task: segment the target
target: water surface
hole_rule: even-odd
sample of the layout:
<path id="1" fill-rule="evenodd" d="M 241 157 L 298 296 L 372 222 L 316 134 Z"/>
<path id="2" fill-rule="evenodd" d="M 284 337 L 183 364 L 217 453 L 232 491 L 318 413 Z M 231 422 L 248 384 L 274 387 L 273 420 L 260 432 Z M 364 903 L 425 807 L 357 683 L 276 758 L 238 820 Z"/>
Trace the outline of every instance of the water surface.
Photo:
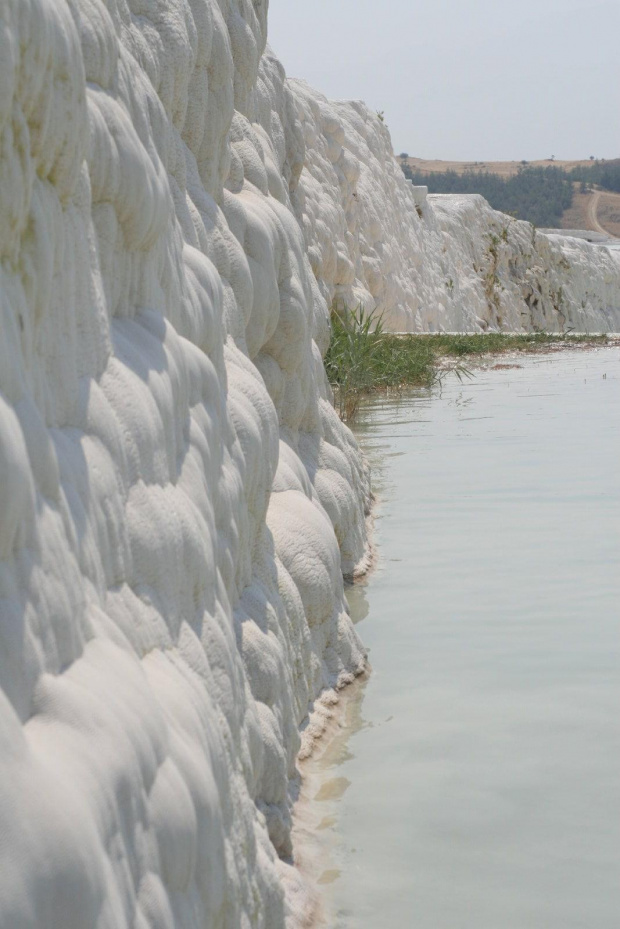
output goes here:
<path id="1" fill-rule="evenodd" d="M 433 393 L 375 402 L 365 408 L 357 434 L 373 464 L 380 500 L 377 525 L 380 565 L 366 587 L 352 590 L 353 612 L 368 615 L 360 628 L 374 669 L 370 680 L 349 699 L 347 727 L 309 773 L 321 842 L 329 929 L 618 929 L 620 905 L 620 349 L 606 349 L 510 359 L 518 368 L 480 371 L 465 384 L 451 378 Z"/>

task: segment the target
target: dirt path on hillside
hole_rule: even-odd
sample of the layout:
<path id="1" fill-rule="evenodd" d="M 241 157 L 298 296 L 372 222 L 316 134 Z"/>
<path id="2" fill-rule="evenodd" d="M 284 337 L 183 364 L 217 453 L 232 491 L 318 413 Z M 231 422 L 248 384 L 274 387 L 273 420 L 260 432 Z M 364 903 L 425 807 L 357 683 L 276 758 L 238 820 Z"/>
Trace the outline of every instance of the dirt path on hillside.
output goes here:
<path id="1" fill-rule="evenodd" d="M 599 209 L 601 205 L 601 199 L 603 202 L 603 210 L 609 207 L 610 202 L 616 205 L 620 211 L 620 194 L 612 193 L 608 191 L 594 191 L 587 202 L 587 220 L 591 229 L 606 235 L 618 238 L 617 228 L 613 230 L 603 225 L 605 218 L 599 219 Z"/>
<path id="2" fill-rule="evenodd" d="M 599 232 L 605 235 L 609 234 L 607 230 L 598 222 L 598 208 L 601 196 L 601 191 L 595 191 L 589 201 L 587 208 L 587 215 L 588 221 L 592 230 Z"/>
<path id="3" fill-rule="evenodd" d="M 608 191 L 602 191 L 600 201 L 597 210 L 597 217 L 600 224 L 604 226 L 608 234 L 616 238 L 620 238 L 620 194 Z"/>

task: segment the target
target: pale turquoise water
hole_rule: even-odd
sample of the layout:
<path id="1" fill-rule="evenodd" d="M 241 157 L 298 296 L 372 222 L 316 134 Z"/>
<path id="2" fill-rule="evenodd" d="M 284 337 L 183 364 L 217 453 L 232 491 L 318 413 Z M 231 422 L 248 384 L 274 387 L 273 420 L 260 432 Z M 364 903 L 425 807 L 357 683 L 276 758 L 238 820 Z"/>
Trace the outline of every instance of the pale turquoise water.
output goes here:
<path id="1" fill-rule="evenodd" d="M 620 922 L 620 350 L 605 350 L 515 359 L 520 369 L 478 372 L 474 380 L 460 384 L 453 379 L 431 395 L 376 403 L 366 408 L 358 433 L 375 466 L 381 500 L 377 525 L 380 564 L 365 589 L 353 591 L 354 609 L 369 614 L 360 627 L 375 673 L 350 706 L 351 725 L 313 772 L 326 800 L 317 801 L 325 844 L 325 876 L 330 928 L 346 929 L 618 929 Z"/>

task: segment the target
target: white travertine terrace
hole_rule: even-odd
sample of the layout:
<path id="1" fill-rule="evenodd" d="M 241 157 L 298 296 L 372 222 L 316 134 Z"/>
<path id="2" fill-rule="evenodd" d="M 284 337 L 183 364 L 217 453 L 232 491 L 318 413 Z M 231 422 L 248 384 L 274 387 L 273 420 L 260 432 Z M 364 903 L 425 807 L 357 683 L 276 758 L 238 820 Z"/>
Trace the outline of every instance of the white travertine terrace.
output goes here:
<path id="1" fill-rule="evenodd" d="M 394 159 L 388 129 L 363 103 L 332 103 L 300 81 L 289 81 L 299 107 L 307 147 L 305 163 L 295 201 L 302 222 L 312 266 L 325 299 L 351 307 L 361 304 L 382 317 L 386 328 L 403 332 L 504 330 L 509 331 L 618 331 L 620 327 L 620 254 L 577 239 L 536 233 L 532 225 L 495 212 L 481 196 L 435 195 L 424 197 L 424 188 L 413 188 Z"/>
<path id="2" fill-rule="evenodd" d="M 353 438 L 332 409 L 321 359 L 329 339 L 329 303 L 335 298 L 367 304 L 400 329 L 464 328 L 537 325 L 562 320 L 597 329 L 618 318 L 619 268 L 606 250 L 548 240 L 513 222 L 499 246 L 500 307 L 485 290 L 493 231 L 506 221 L 478 199 L 417 203 L 392 158 L 386 128 L 360 104 L 330 104 L 303 85 L 288 81 L 266 43 L 267 0 L 5 0 L 0 7 L 0 925 L 4 929 L 275 929 L 303 924 L 312 905 L 302 880 L 290 863 L 290 785 L 297 753 L 310 750 L 334 693 L 363 669 L 366 657 L 344 607 L 342 575 L 362 570 L 368 557 L 364 526 L 370 503 L 369 479 Z"/>

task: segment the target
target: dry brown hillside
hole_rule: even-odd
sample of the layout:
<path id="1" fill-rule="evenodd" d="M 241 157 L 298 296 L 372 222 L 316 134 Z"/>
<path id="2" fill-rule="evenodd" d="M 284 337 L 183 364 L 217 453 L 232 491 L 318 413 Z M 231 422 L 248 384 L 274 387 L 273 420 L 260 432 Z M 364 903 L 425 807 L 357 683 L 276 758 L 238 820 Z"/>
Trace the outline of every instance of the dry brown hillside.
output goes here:
<path id="1" fill-rule="evenodd" d="M 443 172 L 451 170 L 461 174 L 468 170 L 479 171 L 485 171 L 505 177 L 515 175 L 520 167 L 527 165 L 534 167 L 546 167 L 553 166 L 569 170 L 579 166 L 591 166 L 591 160 L 584 160 L 562 161 L 549 159 L 529 162 L 523 161 L 510 161 L 506 162 L 480 161 L 462 162 L 435 160 L 428 160 L 411 157 L 406 161 L 414 170 L 426 172 Z"/>

